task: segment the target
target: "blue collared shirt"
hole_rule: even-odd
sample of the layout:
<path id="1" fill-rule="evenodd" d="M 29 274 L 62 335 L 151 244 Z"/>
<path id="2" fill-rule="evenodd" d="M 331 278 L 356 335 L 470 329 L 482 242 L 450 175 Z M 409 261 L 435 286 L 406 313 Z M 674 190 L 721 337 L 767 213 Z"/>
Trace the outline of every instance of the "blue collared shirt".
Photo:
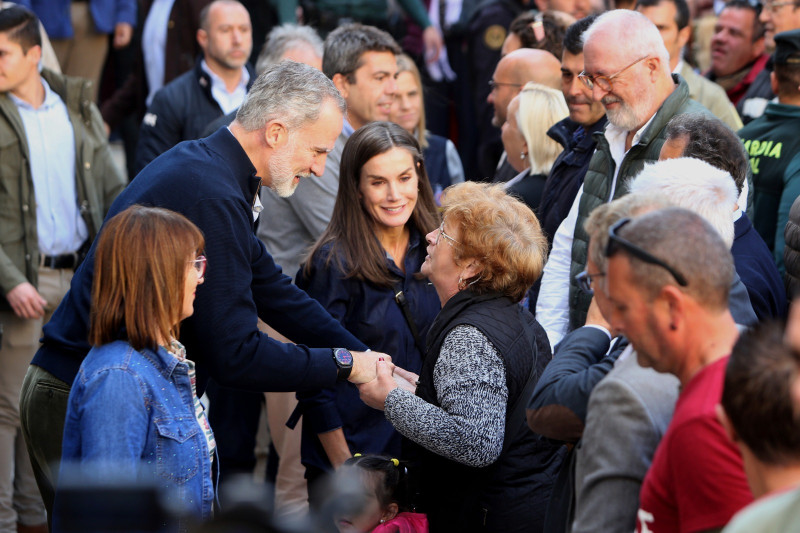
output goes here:
<path id="1" fill-rule="evenodd" d="M 242 103 L 244 98 L 247 93 L 247 87 L 250 79 L 250 75 L 246 67 L 242 67 L 242 74 L 238 84 L 232 92 L 228 92 L 225 82 L 209 68 L 205 60 L 201 60 L 201 67 L 204 72 L 208 74 L 211 82 L 211 94 L 222 110 L 223 114 L 228 114 L 238 109 Z"/>
<path id="2" fill-rule="evenodd" d="M 28 146 L 30 167 L 36 199 L 37 233 L 40 254 L 58 255 L 77 251 L 88 238 L 88 229 L 79 212 L 75 177 L 76 149 L 74 132 L 65 103 L 49 86 L 46 81 L 41 79 L 45 94 L 44 102 L 38 108 L 8 92 L 8 95 L 15 104 L 23 122 Z"/>
<path id="3" fill-rule="evenodd" d="M 149 107 L 155 94 L 164 84 L 166 46 L 168 23 L 174 0 L 154 0 L 144 24 L 142 39 L 142 49 L 145 61 L 145 70 L 148 86 L 148 93 L 145 104 Z"/>

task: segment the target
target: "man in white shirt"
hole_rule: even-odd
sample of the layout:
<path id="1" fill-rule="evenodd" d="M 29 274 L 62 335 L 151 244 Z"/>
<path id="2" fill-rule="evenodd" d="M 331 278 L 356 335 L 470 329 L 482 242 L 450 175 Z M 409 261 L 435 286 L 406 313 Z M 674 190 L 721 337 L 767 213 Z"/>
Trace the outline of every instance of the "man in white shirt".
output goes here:
<path id="1" fill-rule="evenodd" d="M 236 0 L 216 0 L 204 8 L 200 15 L 200 28 L 197 32 L 197 40 L 204 57 L 198 61 L 194 69 L 180 76 L 156 92 L 141 125 L 139 142 L 137 146 L 135 168 L 137 173 L 156 157 L 181 141 L 200 138 L 209 122 L 238 108 L 255 77 L 247 62 L 252 48 L 252 32 L 249 14 L 245 7 Z"/>
<path id="2" fill-rule="evenodd" d="M 27 9 L 17 6 L 0 11 L 0 137 L 5 139 L 0 148 L 0 250 L 0 324 L 4 329 L 0 358 L 0 532 L 46 531 L 44 509 L 20 430 L 18 401 L 21 385 L 30 361 L 38 347 L 42 328 L 67 291 L 75 268 L 99 229 L 105 213 L 124 185 L 124 178 L 112 161 L 99 113 L 92 101 L 91 83 L 81 78 L 67 78 L 47 70 L 40 73 L 41 43 L 37 18 Z"/>
<path id="3" fill-rule="evenodd" d="M 674 115 L 690 112 L 708 112 L 705 108 L 690 99 L 687 82 L 672 76 L 669 61 L 669 54 L 655 25 L 640 13 L 626 10 L 614 10 L 601 15 L 584 34 L 584 71 L 579 78 L 592 90 L 592 99 L 601 102 L 605 108 L 609 122 L 592 158 L 582 187 L 569 214 L 556 232 L 550 257 L 545 269 L 537 306 L 537 318 L 547 332 L 552 346 L 567 332 L 584 324 L 590 300 L 580 292 L 573 278 L 585 269 L 588 239 L 583 223 L 593 208 L 627 193 L 626 180 L 640 172 L 645 163 L 657 160 L 665 137 L 665 126 Z"/>

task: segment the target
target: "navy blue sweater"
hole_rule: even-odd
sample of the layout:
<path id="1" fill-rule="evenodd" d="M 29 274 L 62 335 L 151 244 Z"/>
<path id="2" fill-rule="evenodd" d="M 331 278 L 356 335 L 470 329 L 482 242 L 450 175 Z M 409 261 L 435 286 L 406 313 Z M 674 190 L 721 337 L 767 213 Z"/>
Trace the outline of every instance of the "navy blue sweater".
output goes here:
<path id="1" fill-rule="evenodd" d="M 194 315 L 181 324 L 181 341 L 186 346 L 188 357 L 196 362 L 198 377 L 198 394 L 202 394 L 209 376 L 222 385 L 253 390 L 289 391 L 330 386 L 336 382 L 336 369 L 330 349 L 315 349 L 275 341 L 257 330 L 258 316 L 288 338 L 315 347 L 331 346 L 362 350 L 367 347 L 348 332 L 317 303 L 292 284 L 291 278 L 284 276 L 255 234 L 252 207 L 260 182 L 247 155 L 228 129 L 221 129 L 206 139 L 181 143 L 155 160 L 139 174 L 112 204 L 106 220 L 133 204 L 163 207 L 182 213 L 195 223 L 205 235 L 208 269 L 204 283 L 197 288 Z M 95 241 L 85 261 L 76 272 L 69 291 L 44 330 L 43 345 L 32 361 L 68 384 L 72 382 L 90 346 L 87 342 Z"/>

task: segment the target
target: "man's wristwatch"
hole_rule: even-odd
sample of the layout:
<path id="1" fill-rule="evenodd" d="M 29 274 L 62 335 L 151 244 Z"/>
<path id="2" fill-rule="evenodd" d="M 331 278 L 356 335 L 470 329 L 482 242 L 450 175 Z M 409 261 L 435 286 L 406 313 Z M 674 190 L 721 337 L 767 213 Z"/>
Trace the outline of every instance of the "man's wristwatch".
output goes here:
<path id="1" fill-rule="evenodd" d="M 344 348 L 334 348 L 332 351 L 333 359 L 337 367 L 337 381 L 346 381 L 350 375 L 353 367 L 353 356 L 351 352 Z"/>

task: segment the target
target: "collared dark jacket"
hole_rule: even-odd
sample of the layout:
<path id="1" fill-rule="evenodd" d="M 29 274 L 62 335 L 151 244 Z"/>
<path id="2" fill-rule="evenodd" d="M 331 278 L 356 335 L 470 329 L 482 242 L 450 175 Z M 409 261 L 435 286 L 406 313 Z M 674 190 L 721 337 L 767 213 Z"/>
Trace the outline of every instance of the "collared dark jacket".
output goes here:
<path id="1" fill-rule="evenodd" d="M 554 124 L 547 132 L 548 136 L 563 146 L 563 150 L 554 163 L 546 182 L 539 208 L 539 218 L 550 245 L 559 225 L 566 218 L 584 178 L 597 142 L 593 137 L 594 132 L 602 132 L 608 119 L 604 116 L 588 129 L 583 137 L 577 143 L 574 137 L 576 130 L 582 126 L 568 117 Z"/>
<path id="2" fill-rule="evenodd" d="M 180 339 L 197 365 L 197 394 L 202 396 L 208 376 L 223 386 L 259 391 L 291 391 L 332 386 L 336 382 L 337 370 L 330 347 L 335 346 L 364 351 L 367 347 L 340 326 L 320 305 L 295 286 L 280 270 L 255 234 L 252 206 L 260 184 L 256 171 L 237 139 L 225 128 L 205 139 L 181 143 L 140 173 L 117 198 L 108 213 L 108 219 L 134 203 L 166 208 L 183 214 L 198 226 L 205 238 L 205 255 L 209 261 L 204 283 L 198 287 L 194 315 L 181 322 Z M 44 329 L 43 344 L 32 363 L 45 369 L 62 381 L 72 383 L 80 365 L 90 347 L 87 341 L 95 244 L 75 274 L 70 290 Z M 257 330 L 257 316 L 285 336 L 301 344 L 284 344 L 271 339 Z"/>
<path id="3" fill-rule="evenodd" d="M 37 287 L 39 258 L 35 192 L 30 169 L 27 137 L 17 107 L 7 94 L 0 94 L 0 229 L 0 291 L 3 295 L 21 283 L 28 282 Z M 76 164 L 75 173 L 77 200 L 80 214 L 87 226 L 90 239 L 97 234 L 106 212 L 125 185 L 124 177 L 113 162 L 99 113 L 92 101 L 91 81 L 64 76 L 45 69 L 41 75 L 64 102 L 74 131 Z M 4 296 L 0 301 L 0 308 L 11 309 Z"/>
<path id="4" fill-rule="evenodd" d="M 196 39 L 196 34 L 199 27 L 199 13 L 212 0 L 174 0 L 167 24 L 164 64 L 164 81 L 165 85 L 184 73 L 192 69 L 201 50 Z M 126 116 L 133 114 L 140 121 L 146 110 L 146 98 L 149 93 L 142 49 L 140 45 L 142 30 L 147 16 L 154 0 L 139 0 L 139 21 L 134 37 L 136 44 L 133 67 L 123 85 L 101 103 L 100 108 L 104 121 L 114 130 Z"/>
<path id="5" fill-rule="evenodd" d="M 201 60 L 197 60 L 193 70 L 185 73 L 166 85 L 155 94 L 141 125 L 136 154 L 136 174 L 155 158 L 182 141 L 201 138 L 209 123 L 222 116 L 223 112 L 212 96 L 210 76 L 201 68 Z M 247 68 L 250 75 L 248 91 L 256 77 L 252 68 L 248 63 Z"/>
<path id="6" fill-rule="evenodd" d="M 419 374 L 424 357 L 418 348 L 392 288 L 377 286 L 371 283 L 353 278 L 348 278 L 329 255 L 334 252 L 332 244 L 324 247 L 311 259 L 311 271 L 307 275 L 301 267 L 296 277 L 296 284 L 316 300 L 351 333 L 374 350 L 391 354 L 393 364 Z M 383 453 L 395 457 L 401 457 L 401 436 L 381 412 L 367 406 L 360 400 L 357 387 L 350 383 L 338 383 L 334 389 L 329 389 L 322 394 L 297 394 L 304 417 L 302 443 L 302 463 L 323 470 L 332 469 L 317 435 L 342 427 L 351 453 Z M 425 279 L 415 278 L 426 256 L 426 244 L 420 232 L 413 228 L 404 264 L 405 273 L 387 258 L 387 267 L 396 277 L 404 292 L 422 342 L 440 309 L 440 302 L 434 287 Z"/>

